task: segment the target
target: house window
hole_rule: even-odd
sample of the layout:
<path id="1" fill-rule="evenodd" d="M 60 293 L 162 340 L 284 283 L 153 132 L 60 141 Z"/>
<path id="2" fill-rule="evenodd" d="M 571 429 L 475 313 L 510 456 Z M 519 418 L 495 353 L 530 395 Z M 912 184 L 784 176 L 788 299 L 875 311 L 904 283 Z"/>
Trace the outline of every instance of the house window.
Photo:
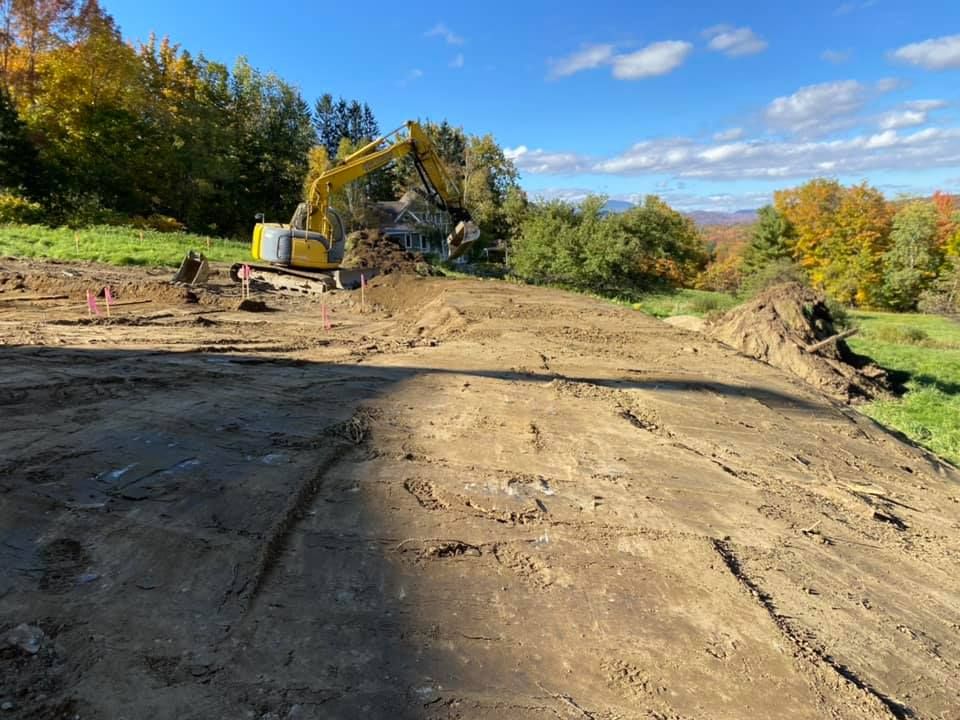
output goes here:
<path id="1" fill-rule="evenodd" d="M 413 240 L 410 234 L 404 234 L 404 242 L 405 248 L 409 250 L 414 248 L 413 244 Z"/>

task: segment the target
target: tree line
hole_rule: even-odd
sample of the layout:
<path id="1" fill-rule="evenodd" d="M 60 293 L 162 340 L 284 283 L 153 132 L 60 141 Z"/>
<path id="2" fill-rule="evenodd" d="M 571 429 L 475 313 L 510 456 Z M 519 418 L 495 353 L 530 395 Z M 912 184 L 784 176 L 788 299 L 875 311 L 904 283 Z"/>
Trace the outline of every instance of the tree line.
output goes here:
<path id="1" fill-rule="evenodd" d="M 642 204 L 619 214 L 605 210 L 606 197 L 588 197 L 578 205 L 557 201 L 512 205 L 508 213 L 512 227 L 510 251 L 510 269 L 515 275 L 529 282 L 554 284 L 609 296 L 635 298 L 653 289 L 689 286 L 705 268 L 711 257 L 700 230 L 690 218 L 676 211 L 656 196 L 649 195 Z"/>
<path id="2" fill-rule="evenodd" d="M 310 104 L 297 88 L 276 75 L 257 70 L 241 57 L 230 67 L 155 36 L 137 45 L 125 41 L 116 23 L 97 0 L 0 0 L 0 222 L 42 222 L 52 225 L 139 224 L 211 234 L 246 236 L 257 212 L 272 220 L 287 220 L 313 176 L 380 135 L 380 125 L 368 104 L 324 94 Z M 530 202 L 519 186 L 517 170 L 491 135 L 472 135 L 446 121 L 422 121 L 488 243 L 508 239 L 511 271 L 522 279 L 629 297 L 656 287 L 690 286 L 745 292 L 774 278 L 791 277 L 810 282 L 843 303 L 900 310 L 955 303 L 960 293 L 960 214 L 952 197 L 941 193 L 928 200 L 890 201 L 866 183 L 846 188 L 835 180 L 819 179 L 776 193 L 773 205 L 763 209 L 743 250 L 719 258 L 694 223 L 654 196 L 622 215 L 605 212 L 603 198 L 588 198 L 577 207 L 559 202 Z M 375 225 L 375 201 L 395 199 L 421 184 L 410 159 L 393 164 L 349 186 L 336 200 L 352 228 Z"/>
<path id="3" fill-rule="evenodd" d="M 776 192 L 773 204 L 761 209 L 744 247 L 716 262 L 696 281 L 699 287 L 730 291 L 747 290 L 783 277 L 800 279 L 824 290 L 829 296 L 846 305 L 904 310 L 921 309 L 935 311 L 960 309 L 960 210 L 953 196 L 938 191 L 931 198 L 888 201 L 881 192 L 865 183 L 846 187 L 836 180 L 817 178 L 797 187 Z"/>
<path id="4" fill-rule="evenodd" d="M 324 94 L 311 105 L 298 89 L 275 74 L 260 72 L 241 57 L 230 67 L 155 36 L 137 45 L 125 41 L 116 23 L 97 0 L 0 0 L 0 221 L 45 222 L 49 224 L 148 223 L 163 229 L 182 228 L 209 234 L 246 236 L 256 212 L 284 222 L 301 199 L 312 157 L 329 163 L 379 136 L 381 128 L 368 104 Z M 518 193 L 516 171 L 491 136 L 475 137 L 445 122 L 425 124 L 438 144 L 450 170 L 461 182 L 486 234 L 497 237 L 505 230 L 501 207 L 508 192 Z M 352 219 L 363 222 L 373 201 L 394 199 L 415 185 L 412 168 L 400 164 L 364 180 L 354 196 Z"/>

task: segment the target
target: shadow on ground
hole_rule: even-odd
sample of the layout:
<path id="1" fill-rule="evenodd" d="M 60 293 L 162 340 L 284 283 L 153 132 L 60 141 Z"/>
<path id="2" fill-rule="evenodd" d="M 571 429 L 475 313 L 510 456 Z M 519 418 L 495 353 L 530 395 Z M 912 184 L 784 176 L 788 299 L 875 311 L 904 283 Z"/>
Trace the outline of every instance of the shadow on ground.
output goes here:
<path id="1" fill-rule="evenodd" d="M 470 548 L 443 545 L 402 548 L 408 533 L 394 521 L 389 505 L 369 503 L 367 467 L 392 453 L 402 460 L 405 448 L 378 443 L 378 425 L 387 422 L 374 403 L 415 377 L 432 374 L 495 379 L 515 383 L 548 383 L 558 379 L 607 387 L 748 397 L 773 407 L 820 412 L 826 407 L 765 389 L 646 375 L 641 378 L 562 378 L 555 374 L 316 363 L 223 354 L 80 350 L 25 346 L 0 348 L 0 497 L 0 632 L 27 622 L 45 633 L 36 656 L 9 647 L 0 652 L 0 685 L 24 718 L 190 717 L 427 717 L 441 711 L 442 690 L 434 680 L 451 660 L 432 650 L 444 619 L 430 615 L 429 588 L 408 585 L 423 554 L 464 553 Z"/>

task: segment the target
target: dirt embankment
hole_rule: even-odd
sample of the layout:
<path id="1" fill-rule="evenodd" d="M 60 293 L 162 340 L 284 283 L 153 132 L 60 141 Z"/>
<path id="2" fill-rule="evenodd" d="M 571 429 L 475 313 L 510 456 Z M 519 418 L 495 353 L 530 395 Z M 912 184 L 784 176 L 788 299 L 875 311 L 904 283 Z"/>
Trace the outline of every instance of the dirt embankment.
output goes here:
<path id="1" fill-rule="evenodd" d="M 960 473 L 783 371 L 754 361 L 729 347 L 613 305 L 557 291 L 498 283 L 392 275 L 372 282 L 364 309 L 353 292 L 326 293 L 329 328 L 315 298 L 254 294 L 276 312 L 236 312 L 239 290 L 225 281 L 207 291 L 220 305 L 184 304 L 175 297 L 121 307 L 110 323 L 90 322 L 81 304 L 36 296 L 82 291 L 114 273 L 117 283 L 154 284 L 143 271 L 2 262 L 6 272 L 23 275 L 23 288 L 0 293 L 0 704 L 9 717 L 56 718 L 420 718 L 424 720 L 530 718 L 893 720 L 956 718 L 960 685 Z M 826 326 L 806 336 L 780 305 L 763 311 L 804 344 L 831 332 Z"/>
<path id="2" fill-rule="evenodd" d="M 770 288 L 752 300 L 734 309 L 708 327 L 709 335 L 753 357 L 790 373 L 834 398 L 846 402 L 868 400 L 888 395 L 892 388 L 885 372 L 867 358 L 854 353 L 843 339 L 841 332 L 835 325 L 824 295 L 794 282 Z"/>

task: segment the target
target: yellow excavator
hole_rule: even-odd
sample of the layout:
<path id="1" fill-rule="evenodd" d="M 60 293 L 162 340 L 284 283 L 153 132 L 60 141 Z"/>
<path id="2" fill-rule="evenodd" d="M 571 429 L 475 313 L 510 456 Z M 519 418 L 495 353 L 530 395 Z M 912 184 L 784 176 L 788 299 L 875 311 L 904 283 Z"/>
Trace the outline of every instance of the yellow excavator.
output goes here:
<path id="1" fill-rule="evenodd" d="M 396 130 L 372 141 L 321 174 L 310 186 L 307 203 L 300 203 L 289 224 L 265 223 L 261 215 L 253 231 L 252 254 L 254 260 L 269 264 L 249 264 L 253 278 L 280 288 L 311 292 L 323 287 L 355 287 L 359 281 L 359 272 L 341 268 L 345 247 L 345 232 L 341 217 L 331 205 L 332 196 L 345 186 L 409 154 L 425 188 L 428 200 L 449 214 L 456 227 L 446 240 L 450 259 L 459 257 L 479 238 L 480 232 L 463 205 L 459 189 L 446 171 L 433 143 L 418 123 L 410 121 Z M 234 281 L 238 279 L 243 264 L 236 264 L 231 271 Z"/>

